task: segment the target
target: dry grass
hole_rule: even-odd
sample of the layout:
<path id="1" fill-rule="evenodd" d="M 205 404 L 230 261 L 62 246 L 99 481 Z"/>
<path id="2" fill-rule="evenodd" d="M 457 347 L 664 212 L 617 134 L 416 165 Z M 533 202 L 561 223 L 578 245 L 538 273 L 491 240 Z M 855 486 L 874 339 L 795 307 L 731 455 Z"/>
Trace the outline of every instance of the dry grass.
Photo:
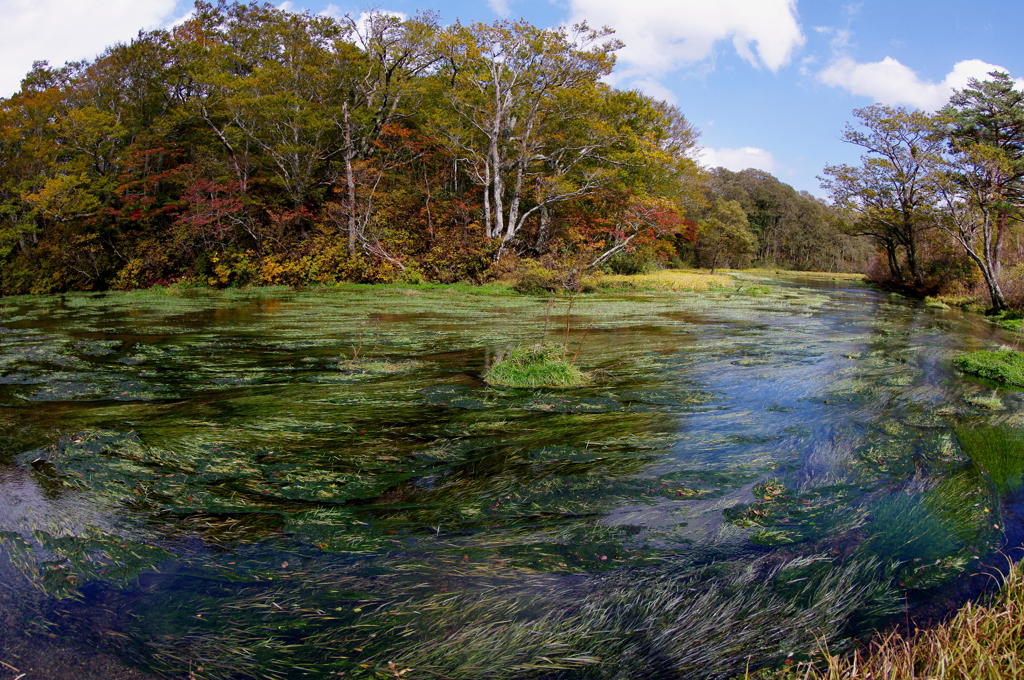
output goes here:
<path id="1" fill-rule="evenodd" d="M 768 269 L 723 270 L 713 273 L 705 270 L 689 269 L 665 269 L 646 274 L 627 275 L 599 274 L 595 276 L 588 282 L 600 290 L 626 289 L 631 290 L 656 290 L 702 292 L 710 289 L 736 286 L 736 279 L 732 274 L 744 274 L 769 277 L 782 276 L 789 278 L 800 278 L 826 280 L 863 281 L 865 275 L 852 273 L 809 272 Z"/>
<path id="2" fill-rule="evenodd" d="M 828 272 L 802 271 L 792 270 L 761 268 L 752 268 L 743 270 L 736 270 L 734 271 L 750 274 L 770 276 L 784 276 L 790 278 L 800 278 L 826 280 L 859 281 L 865 281 L 865 275 L 860 273 Z"/>
<path id="3" fill-rule="evenodd" d="M 775 680 L 1007 680 L 1024 677 L 1024 570 L 1014 566 L 1005 577 L 1002 588 L 992 600 L 976 603 L 969 603 L 949 621 L 936 627 L 908 636 L 895 631 L 881 635 L 864 650 L 845 656 L 832 655 L 826 649 L 817 665 L 803 664 L 778 672 L 746 677 L 771 678 Z"/>
<path id="4" fill-rule="evenodd" d="M 592 280 L 596 287 L 603 290 L 614 289 L 687 291 L 699 292 L 718 287 L 730 287 L 735 285 L 735 280 L 731 275 L 718 273 L 714 274 L 705 271 L 695 270 L 667 269 L 646 274 L 628 275 L 600 274 Z"/>

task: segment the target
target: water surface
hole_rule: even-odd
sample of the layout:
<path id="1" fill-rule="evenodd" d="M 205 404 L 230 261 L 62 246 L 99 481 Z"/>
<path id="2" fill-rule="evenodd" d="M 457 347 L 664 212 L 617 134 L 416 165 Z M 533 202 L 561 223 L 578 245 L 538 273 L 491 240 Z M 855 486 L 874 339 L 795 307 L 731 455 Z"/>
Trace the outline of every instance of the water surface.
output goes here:
<path id="1" fill-rule="evenodd" d="M 48 677 L 297 678 L 378 677 L 431 678 L 725 678 L 831 641 L 835 649 L 899 615 L 907 601 L 950 590 L 1006 541 L 1003 508 L 1017 486 L 1003 461 L 976 460 L 964 431 L 1019 425 L 1022 398 L 955 374 L 949 362 L 955 352 L 1015 342 L 977 317 L 927 308 L 853 284 L 783 279 L 703 294 L 596 295 L 577 301 L 568 320 L 564 302 L 414 289 L 85 294 L 0 300 L 0 619 L 0 646 L 22 663 L 39 663 L 57 646 L 67 658 L 97 659 L 85 669 L 51 668 Z M 487 365 L 517 343 L 566 342 L 596 379 L 588 388 L 567 391 L 493 389 L 479 380 Z"/>

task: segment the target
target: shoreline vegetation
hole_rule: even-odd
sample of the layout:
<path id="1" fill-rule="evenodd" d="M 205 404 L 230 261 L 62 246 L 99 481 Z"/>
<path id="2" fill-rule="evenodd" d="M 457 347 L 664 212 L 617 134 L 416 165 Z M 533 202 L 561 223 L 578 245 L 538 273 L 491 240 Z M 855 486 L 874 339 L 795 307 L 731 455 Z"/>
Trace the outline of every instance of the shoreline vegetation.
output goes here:
<path id="1" fill-rule="evenodd" d="M 706 169 L 699 162 L 698 130 L 675 105 L 640 92 L 612 87 L 607 82 L 622 44 L 611 29 L 577 25 L 546 29 L 523 20 L 443 25 L 431 11 L 399 16 L 383 11 L 333 17 L 259 3 L 199 1 L 184 21 L 166 30 L 142 31 L 129 42 L 111 46 L 93 59 L 56 66 L 37 61 L 15 94 L 0 101 L 0 294 L 136 288 L 190 278 L 218 288 L 252 284 L 316 285 L 338 283 L 486 282 L 518 277 L 545 287 L 598 269 L 626 275 L 672 264 L 726 268 L 761 263 L 793 269 L 863 270 L 874 251 L 868 239 L 846 229 L 837 210 L 762 170 Z"/>
<path id="2" fill-rule="evenodd" d="M 746 674 L 745 680 L 1003 680 L 1024 676 L 1024 569 L 1015 564 L 1003 575 L 1000 589 L 979 601 L 969 601 L 947 621 L 926 629 L 916 629 L 909 634 L 896 630 L 880 633 L 864 647 L 849 654 L 832 654 L 826 649 L 820 650 L 815 660 L 792 665 L 786 669 Z"/>
<path id="3" fill-rule="evenodd" d="M 868 283 L 864 275 L 855 273 L 793 270 L 773 268 L 721 269 L 714 272 L 693 268 L 667 268 L 651 272 L 634 274 L 609 274 L 598 272 L 581 278 L 579 293 L 638 292 L 704 292 L 715 290 L 735 289 L 739 292 L 752 287 L 743 278 L 778 277 Z M 254 295 L 259 296 L 294 290 L 334 290 L 338 291 L 376 289 L 400 290 L 410 294 L 427 291 L 447 291 L 469 295 L 492 296 L 520 295 L 563 296 L 568 292 L 557 288 L 521 292 L 511 278 L 480 284 L 467 282 L 439 283 L 425 281 L 368 283 L 348 282 L 303 286 L 279 284 L 258 284 L 224 287 L 216 287 L 200 281 L 185 281 L 168 284 L 157 284 L 125 290 L 75 291 L 57 292 L 48 294 L 56 297 L 68 295 L 104 295 L 110 293 L 137 295 L 183 295 L 212 293 Z M 39 294 L 0 295 L 0 301 L 39 297 Z"/>

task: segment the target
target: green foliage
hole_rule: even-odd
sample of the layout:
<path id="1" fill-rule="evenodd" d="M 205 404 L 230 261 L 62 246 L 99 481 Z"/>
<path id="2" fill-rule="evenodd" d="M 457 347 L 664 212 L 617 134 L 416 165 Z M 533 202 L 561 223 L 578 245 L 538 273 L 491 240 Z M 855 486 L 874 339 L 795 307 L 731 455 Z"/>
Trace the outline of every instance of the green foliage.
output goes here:
<path id="1" fill-rule="evenodd" d="M 522 388 L 549 387 L 560 388 L 575 387 L 588 382 L 589 376 L 583 372 L 567 357 L 563 348 L 549 345 L 535 345 L 516 348 L 506 357 L 493 364 L 484 375 L 484 380 L 491 385 Z"/>
<path id="2" fill-rule="evenodd" d="M 699 262 L 713 271 L 720 266 L 729 266 L 742 267 L 748 265 L 755 252 L 757 242 L 754 234 L 750 231 L 748 219 L 741 205 L 736 201 L 717 201 L 709 217 L 701 223 L 697 232 Z"/>
<path id="3" fill-rule="evenodd" d="M 962 371 L 983 378 L 997 382 L 1024 388 L 1024 352 L 1012 350 L 980 350 L 956 356 L 953 361 L 955 366 Z"/>
<path id="4" fill-rule="evenodd" d="M 113 45 L 92 61 L 61 68 L 37 65 L 21 90 L 0 104 L 0 294 L 137 288 L 183 281 L 224 288 L 264 285 L 298 286 L 344 282 L 488 282 L 501 272 L 503 258 L 529 257 L 556 271 L 571 260 L 574 286 L 582 272 L 602 266 L 614 273 L 638 273 L 683 254 L 689 257 L 697 235 L 685 216 L 700 217 L 706 178 L 695 161 L 697 132 L 678 109 L 634 90 L 620 91 L 605 83 L 619 45 L 608 30 L 582 25 L 548 30 L 523 21 L 441 26 L 429 12 L 402 19 L 379 11 L 362 17 L 314 15 L 262 3 L 200 3 L 182 26 L 143 32 L 129 44 Z M 702 257 L 738 265 L 753 257 L 750 236 L 727 219 L 704 226 Z M 521 287 L 533 292 L 561 287 L 534 270 Z M 827 222 L 818 213 L 787 225 L 791 233 Z M 755 227 L 764 235 L 766 209 L 758 208 Z"/>
<path id="5" fill-rule="evenodd" d="M 716 167 L 709 172 L 705 200 L 711 207 L 719 200 L 732 200 L 738 202 L 746 215 L 750 229 L 756 237 L 756 248 L 751 260 L 759 265 L 799 270 L 840 272 L 863 271 L 870 257 L 871 245 L 862 237 L 846 233 L 840 214 L 822 201 L 796 190 L 763 170 L 751 169 L 735 172 Z"/>
<path id="6" fill-rule="evenodd" d="M 651 273 L 658 268 L 658 262 L 650 251 L 636 251 L 632 252 L 620 251 L 606 262 L 603 269 L 609 273 L 619 275 L 634 275 Z"/>

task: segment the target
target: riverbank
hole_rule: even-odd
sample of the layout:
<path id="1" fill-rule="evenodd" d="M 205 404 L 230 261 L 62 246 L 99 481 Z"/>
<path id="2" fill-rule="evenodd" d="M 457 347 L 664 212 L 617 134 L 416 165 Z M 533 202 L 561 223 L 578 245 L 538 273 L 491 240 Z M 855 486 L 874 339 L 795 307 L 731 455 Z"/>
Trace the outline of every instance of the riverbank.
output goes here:
<path id="1" fill-rule="evenodd" d="M 877 636 L 866 648 L 847 655 L 836 655 L 824 650 L 815 661 L 779 671 L 746 677 L 782 680 L 1005 680 L 1024 677 L 1024 569 L 1017 565 L 1009 569 L 998 592 L 979 602 L 969 602 L 947 622 L 925 630 L 918 630 L 908 635 L 897 630 Z"/>
<path id="2" fill-rule="evenodd" d="M 634 291 L 702 292 L 748 286 L 755 277 L 781 277 L 796 280 L 811 280 L 845 282 L 862 282 L 865 278 L 862 274 L 754 268 L 746 269 L 720 269 L 715 272 L 699 269 L 672 268 L 647 273 L 623 275 L 599 273 L 582 278 L 582 293 Z M 296 287 L 284 285 L 266 285 L 219 288 L 199 282 L 182 282 L 121 291 L 85 291 L 47 294 L 52 298 L 67 295 L 122 295 L 142 297 L 155 296 L 190 296 L 216 292 L 228 296 L 236 293 L 246 297 L 272 297 L 290 291 L 350 291 L 395 290 L 413 294 L 420 292 L 446 292 L 477 296 L 524 296 L 522 292 L 516 290 L 516 280 L 499 280 L 483 284 L 463 283 L 398 282 L 390 283 L 342 283 L 305 287 Z M 41 297 L 37 295 L 0 296 L 0 301 L 30 300 Z"/>

